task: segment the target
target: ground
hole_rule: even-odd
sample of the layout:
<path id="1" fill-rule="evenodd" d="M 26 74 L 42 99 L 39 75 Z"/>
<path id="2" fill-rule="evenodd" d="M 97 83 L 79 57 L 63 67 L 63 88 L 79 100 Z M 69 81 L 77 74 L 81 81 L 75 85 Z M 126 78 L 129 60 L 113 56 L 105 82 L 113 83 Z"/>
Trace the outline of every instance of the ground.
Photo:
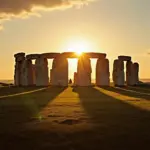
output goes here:
<path id="1" fill-rule="evenodd" d="M 40 88 L 31 87 L 27 88 L 7 87 L 0 87 L 0 149 L 5 150 L 45 150 L 49 149 L 56 150 L 99 150 L 97 149 L 106 150 L 134 150 L 149 149 L 150 141 L 150 87 L 123 87 L 119 88 L 111 87 L 70 87 L 65 88 L 61 87 L 50 87 Z"/>

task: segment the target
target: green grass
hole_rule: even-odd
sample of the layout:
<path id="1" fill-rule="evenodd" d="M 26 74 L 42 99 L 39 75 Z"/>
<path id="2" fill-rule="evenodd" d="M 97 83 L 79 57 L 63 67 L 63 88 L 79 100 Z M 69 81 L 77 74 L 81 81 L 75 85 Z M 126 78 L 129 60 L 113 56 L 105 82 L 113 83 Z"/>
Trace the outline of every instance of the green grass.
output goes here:
<path id="1" fill-rule="evenodd" d="M 13 95 L 10 97 L 0 98 L 0 143 L 1 149 L 29 150 L 30 149 L 43 150 L 48 149 L 57 150 L 61 149 L 70 150 L 91 150 L 95 149 L 110 150 L 134 150 L 149 149 L 150 135 L 150 100 L 149 91 L 149 87 L 144 87 L 136 89 L 136 87 L 131 87 L 120 89 L 112 87 L 70 87 L 66 88 L 54 87 L 49 87 L 40 91 L 36 92 L 37 88 L 19 88 L 12 87 L 8 88 L 0 88 L 0 96 Z M 139 94 L 125 90 L 131 90 L 146 93 L 144 94 Z M 15 95 L 18 93 L 24 93 L 24 95 Z"/>

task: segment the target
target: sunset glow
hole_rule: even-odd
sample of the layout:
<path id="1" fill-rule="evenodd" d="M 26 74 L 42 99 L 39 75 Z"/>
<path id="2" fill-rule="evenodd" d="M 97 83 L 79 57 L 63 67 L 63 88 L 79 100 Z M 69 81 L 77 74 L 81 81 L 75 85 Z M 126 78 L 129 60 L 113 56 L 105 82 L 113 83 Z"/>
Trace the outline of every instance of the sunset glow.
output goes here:
<path id="1" fill-rule="evenodd" d="M 87 52 L 90 51 L 90 43 L 89 45 L 88 41 L 81 39 L 77 40 L 73 40 L 70 42 L 68 42 L 67 50 L 72 52 L 76 52 L 79 57 L 83 52 Z"/>
<path id="2" fill-rule="evenodd" d="M 53 52 L 55 53 L 74 52 L 80 55 L 84 52 L 93 52 L 106 53 L 109 60 L 110 67 L 110 71 L 113 72 L 113 61 L 120 55 L 132 56 L 132 60 L 140 64 L 140 78 L 148 79 L 150 74 L 150 67 L 145 67 L 149 62 L 150 55 L 147 54 L 150 52 L 150 34 L 147 33 L 150 31 L 150 21 L 149 17 L 150 11 L 149 7 L 150 5 L 150 1 L 134 0 L 112 0 L 108 1 L 102 0 L 55 0 L 45 0 L 47 1 L 40 0 L 36 1 L 30 0 L 25 1 L 17 0 L 17 2 L 10 0 L 1 1 L 0 10 L 1 8 L 0 14 L 1 18 L 0 25 L 0 45 L 1 53 L 0 64 L 5 64 L 0 66 L 0 79 L 14 79 L 14 59 L 13 55 L 19 51 L 24 52 L 27 54 L 37 54 Z M 95 72 L 94 67 L 92 72 Z"/>

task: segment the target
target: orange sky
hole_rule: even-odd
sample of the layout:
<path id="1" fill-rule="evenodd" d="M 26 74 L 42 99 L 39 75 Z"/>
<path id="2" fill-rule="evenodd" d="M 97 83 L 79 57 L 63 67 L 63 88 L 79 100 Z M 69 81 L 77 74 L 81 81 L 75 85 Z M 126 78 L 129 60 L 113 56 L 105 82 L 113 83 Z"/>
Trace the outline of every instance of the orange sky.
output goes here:
<path id="1" fill-rule="evenodd" d="M 83 50 L 107 53 L 107 57 L 110 61 L 110 72 L 112 73 L 113 60 L 116 59 L 118 55 L 131 55 L 134 62 L 139 62 L 140 66 L 140 78 L 150 78 L 150 67 L 147 66 L 150 64 L 150 55 L 147 54 L 150 52 L 150 21 L 149 17 L 150 11 L 149 7 L 150 5 L 150 1 L 146 0 L 96 0 L 93 2 L 86 1 L 86 5 L 81 5 L 80 0 L 78 2 L 78 6 L 72 3 L 61 3 L 57 0 L 50 0 L 48 3 L 44 0 L 37 4 L 32 5 L 37 1 L 29 0 L 25 1 L 24 5 L 21 3 L 17 5 L 17 13 L 16 10 L 16 4 L 10 3 L 10 0 L 4 2 L 3 9 L 0 5 L 0 17 L 4 19 L 0 21 L 4 29 L 0 31 L 0 79 L 13 79 L 14 65 L 14 60 L 13 55 L 18 52 L 22 51 L 28 54 L 32 53 L 55 52 L 59 52 L 68 51 L 68 49 L 85 49 Z M 37 12 L 27 13 L 21 14 L 22 10 L 28 11 L 30 9 L 35 10 L 31 7 L 38 6 L 45 8 Z M 73 71 L 74 70 L 70 70 L 70 75 Z M 76 46 L 78 42 L 80 46 Z M 92 64 L 96 64 L 93 60 Z M 45 11 L 49 9 L 52 11 Z M 94 72 L 92 75 L 94 79 Z"/>

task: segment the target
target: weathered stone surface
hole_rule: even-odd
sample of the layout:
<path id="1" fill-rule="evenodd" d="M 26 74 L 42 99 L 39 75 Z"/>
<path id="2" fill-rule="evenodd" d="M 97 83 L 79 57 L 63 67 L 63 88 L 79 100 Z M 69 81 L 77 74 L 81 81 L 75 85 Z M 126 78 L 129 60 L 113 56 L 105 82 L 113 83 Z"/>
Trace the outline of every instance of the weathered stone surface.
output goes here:
<path id="1" fill-rule="evenodd" d="M 36 73 L 36 86 L 48 86 L 49 84 L 48 69 L 48 63 L 47 59 L 39 58 L 38 59 L 37 58 L 35 62 L 36 70 L 35 68 L 36 72 L 35 75 Z"/>
<path id="2" fill-rule="evenodd" d="M 57 56 L 59 57 L 56 57 L 53 61 L 51 73 L 51 84 L 57 86 L 68 86 L 68 62 L 67 58 L 61 56 Z"/>
<path id="3" fill-rule="evenodd" d="M 36 85 L 36 65 L 34 64 L 32 64 L 32 69 L 33 81 L 33 85 Z"/>
<path id="4" fill-rule="evenodd" d="M 124 68 L 124 64 L 122 60 L 116 60 L 114 61 L 113 70 L 113 81 L 115 86 L 124 86 L 125 82 Z"/>
<path id="5" fill-rule="evenodd" d="M 134 85 L 134 81 L 133 70 L 133 63 L 131 61 L 127 61 L 126 68 L 126 81 L 127 85 L 131 86 Z"/>
<path id="6" fill-rule="evenodd" d="M 33 60 L 34 59 L 38 59 L 40 56 L 40 54 L 29 54 L 31 55 L 26 55 L 26 59 Z"/>
<path id="7" fill-rule="evenodd" d="M 33 74 L 33 70 L 32 61 L 30 60 L 25 60 L 23 63 L 21 70 L 22 74 L 22 78 L 21 76 L 22 81 L 21 81 L 23 86 L 30 86 L 34 85 Z"/>
<path id="8" fill-rule="evenodd" d="M 78 76 L 77 78 L 77 72 L 74 72 L 74 85 L 77 85 L 77 80 Z"/>
<path id="9" fill-rule="evenodd" d="M 20 56 L 25 57 L 25 53 L 23 52 L 19 53 L 18 53 L 14 55 L 15 58 L 20 57 Z"/>
<path id="10" fill-rule="evenodd" d="M 109 86 L 110 84 L 110 79 L 109 64 L 109 60 L 107 59 L 99 59 L 97 60 L 96 69 L 96 85 L 99 86 Z"/>
<path id="11" fill-rule="evenodd" d="M 42 53 L 44 54 L 40 54 L 41 59 L 42 58 L 53 59 L 59 56 L 61 54 L 59 53 Z"/>
<path id="12" fill-rule="evenodd" d="M 78 58 L 78 57 L 77 53 L 73 52 L 65 52 L 60 54 L 62 55 L 60 56 L 67 58 Z"/>
<path id="13" fill-rule="evenodd" d="M 77 69 L 77 85 L 80 86 L 90 86 L 91 84 L 91 72 L 92 74 L 91 62 L 89 58 L 84 56 L 85 55 L 81 56 L 80 56 L 78 60 Z"/>
<path id="14" fill-rule="evenodd" d="M 133 73 L 134 85 L 137 85 L 139 82 L 139 64 L 138 63 L 134 63 L 133 66 Z"/>
<path id="15" fill-rule="evenodd" d="M 118 56 L 118 59 L 122 61 L 131 61 L 131 57 L 129 56 Z"/>
<path id="16" fill-rule="evenodd" d="M 94 58 L 105 59 L 107 55 L 105 53 L 101 53 L 91 52 L 84 52 L 86 53 L 82 53 L 84 54 L 88 57 L 90 58 Z"/>
<path id="17" fill-rule="evenodd" d="M 102 53 L 86 52 L 84 52 L 83 54 L 82 52 L 82 57 L 84 54 L 85 57 L 92 58 L 98 58 L 105 59 L 106 58 L 106 54 Z M 78 58 L 79 57 L 77 53 L 75 52 L 65 52 L 60 54 L 63 55 L 61 56 L 68 58 Z"/>
<path id="18" fill-rule="evenodd" d="M 16 62 L 15 67 L 14 76 L 14 80 L 15 86 L 21 86 L 21 74 L 22 62 L 20 61 L 18 62 Z"/>
<path id="19" fill-rule="evenodd" d="M 16 62 L 20 61 L 24 61 L 25 59 L 25 53 L 18 53 L 14 55 L 15 59 Z"/>
<path id="20" fill-rule="evenodd" d="M 22 86 L 23 84 L 22 85 L 23 78 L 23 74 L 22 70 L 23 64 L 25 60 L 25 53 L 18 53 L 14 55 L 15 59 L 15 64 L 16 62 L 15 67 L 14 76 L 14 80 L 15 86 Z"/>

